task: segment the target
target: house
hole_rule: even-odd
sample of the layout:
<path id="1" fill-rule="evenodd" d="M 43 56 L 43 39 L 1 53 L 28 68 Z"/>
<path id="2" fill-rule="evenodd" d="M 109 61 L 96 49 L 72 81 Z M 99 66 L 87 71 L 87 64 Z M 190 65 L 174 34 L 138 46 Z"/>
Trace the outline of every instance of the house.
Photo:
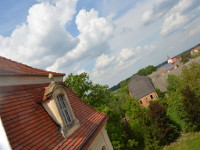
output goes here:
<path id="1" fill-rule="evenodd" d="M 30 149 L 51 150 L 56 150 L 60 149 L 67 150 L 75 150 L 79 149 L 84 150 L 113 150 L 112 146 L 106 131 L 105 126 L 108 119 L 107 115 L 92 108 L 86 104 L 70 89 L 63 83 L 63 78 L 65 74 L 52 72 L 38 69 L 1 57 L 0 58 L 0 123 L 0 133 L 5 133 L 1 140 L 7 140 L 7 144 L 5 144 L 8 149 L 10 147 L 14 150 L 26 150 Z M 0 144 L 0 149 L 3 147 Z"/>
<path id="2" fill-rule="evenodd" d="M 196 47 L 191 50 L 191 56 L 195 56 L 194 55 L 199 53 L 200 51 L 200 46 L 198 46 Z"/>
<path id="3" fill-rule="evenodd" d="M 168 55 L 167 60 L 168 64 L 174 64 L 177 60 L 177 58 L 170 58 Z"/>
<path id="4" fill-rule="evenodd" d="M 131 78 L 129 83 L 128 86 L 130 95 L 136 99 L 139 99 L 140 100 L 140 104 L 143 106 L 147 106 L 151 100 L 155 100 L 159 97 L 158 96 L 153 85 L 150 80 L 147 76 L 142 76 L 134 74 Z"/>

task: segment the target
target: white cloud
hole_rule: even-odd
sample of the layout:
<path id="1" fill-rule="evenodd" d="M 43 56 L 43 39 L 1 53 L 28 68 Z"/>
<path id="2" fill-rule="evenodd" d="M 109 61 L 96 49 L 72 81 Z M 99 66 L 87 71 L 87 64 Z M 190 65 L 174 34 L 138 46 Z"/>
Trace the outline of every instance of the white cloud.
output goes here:
<path id="1" fill-rule="evenodd" d="M 180 0 L 156 0 L 155 2 L 154 0 L 153 7 L 149 10 L 145 11 L 142 16 L 142 20 L 145 25 L 148 25 L 157 21 L 163 17 L 168 11 L 171 11 L 169 10 L 173 8 L 173 6 Z"/>
<path id="2" fill-rule="evenodd" d="M 108 66 L 113 60 L 113 57 L 109 58 L 107 55 L 103 54 L 96 59 L 96 63 L 95 68 L 98 69 Z"/>
<path id="3" fill-rule="evenodd" d="M 164 61 L 167 55 L 173 56 L 194 45 L 199 42 L 199 16 L 199 0 L 156 0 L 132 1 L 128 0 L 118 3 L 114 0 L 110 1 L 108 7 L 101 8 L 101 6 L 107 5 L 106 1 L 94 1 L 95 5 L 98 5 L 100 12 L 93 9 L 87 11 L 83 9 L 78 12 L 77 16 L 75 16 L 76 6 L 77 0 L 38 0 L 40 3 L 34 5 L 29 9 L 29 13 L 27 17 L 27 21 L 16 28 L 9 37 L 4 37 L 0 35 L 0 55 L 25 63 L 29 65 L 54 71 L 69 73 L 81 73 L 87 71 L 95 82 L 103 84 L 113 85 L 131 75 L 142 67 L 149 65 L 156 65 Z M 66 28 L 68 24 L 74 24 L 74 17 L 76 18 L 75 21 L 80 34 L 76 37 L 72 37 Z M 109 16 L 102 17 L 98 14 L 102 14 Z M 175 31 L 181 31 L 174 34 L 169 34 Z M 91 7 L 87 4 L 86 8 Z M 103 10 L 108 12 L 102 13 Z"/>
<path id="4" fill-rule="evenodd" d="M 133 56 L 134 52 L 131 50 L 127 48 L 123 48 L 120 53 L 119 55 L 121 60 L 122 59 L 125 60 Z"/>
<path id="5" fill-rule="evenodd" d="M 79 70 L 75 73 L 79 75 L 82 73 L 87 72 L 86 70 L 82 69 L 80 70 Z"/>
<path id="6" fill-rule="evenodd" d="M 134 70 L 130 70 L 131 66 L 132 66 L 137 62 L 143 57 L 146 55 L 147 55 L 154 50 L 155 50 L 155 46 L 145 45 L 146 46 L 142 47 L 139 46 L 134 49 L 126 48 L 121 49 L 119 53 L 114 56 L 109 57 L 108 55 L 103 54 L 96 59 L 96 63 L 94 68 L 90 74 L 94 82 L 104 84 L 112 85 L 113 83 L 124 79 L 124 75 L 128 72 L 132 74 Z"/>
<path id="7" fill-rule="evenodd" d="M 78 36 L 79 42 L 75 48 L 62 57 L 56 60 L 54 64 L 47 68 L 49 70 L 59 70 L 60 68 L 64 69 L 68 67 L 73 65 L 77 65 L 83 61 L 87 62 L 88 58 L 89 60 L 94 59 L 102 54 L 108 52 L 109 48 L 107 41 L 112 35 L 112 33 L 114 29 L 113 25 L 105 18 L 99 16 L 98 12 L 93 9 L 91 9 L 88 13 L 86 10 L 82 9 L 78 14 L 76 17 L 76 22 L 79 32 L 80 30 L 80 35 Z M 76 69 L 75 67 L 73 70 Z"/>
<path id="8" fill-rule="evenodd" d="M 188 18 L 187 20 L 187 17 L 184 16 L 179 13 L 174 13 L 172 14 L 166 18 L 164 22 L 161 30 L 161 34 L 164 34 L 165 35 L 179 28 L 180 26 L 181 25 L 186 22 L 187 22 Z"/>
<path id="9" fill-rule="evenodd" d="M 161 31 L 160 33 L 164 35 L 166 35 L 178 29 L 184 25 L 188 21 L 189 21 L 188 17 L 182 13 L 184 12 L 184 11 L 192 5 L 192 1 L 184 0 L 182 0 L 174 6 L 169 13 L 168 17 L 167 15 L 162 26 Z"/>
<path id="10" fill-rule="evenodd" d="M 75 12 L 76 0 L 59 0 L 55 1 L 50 2 L 46 1 L 42 1 L 41 3 L 33 5 L 29 10 L 29 13 L 27 17 L 27 22 L 23 24 L 18 26 L 12 33 L 10 37 L 5 37 L 1 36 L 0 41 L 0 45 L 1 55 L 16 60 L 21 61 L 30 65 L 43 67 L 52 64 L 54 60 L 68 51 L 74 47 L 78 41 L 69 34 L 65 29 L 66 23 L 70 21 L 72 17 Z"/>

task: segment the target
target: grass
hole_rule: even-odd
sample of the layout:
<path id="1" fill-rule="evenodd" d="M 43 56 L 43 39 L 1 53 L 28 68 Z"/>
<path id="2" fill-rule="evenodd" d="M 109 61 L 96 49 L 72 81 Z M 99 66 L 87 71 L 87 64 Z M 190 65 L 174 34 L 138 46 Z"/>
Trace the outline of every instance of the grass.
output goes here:
<path id="1" fill-rule="evenodd" d="M 197 133 L 190 133 L 184 134 L 179 138 L 178 138 L 176 142 L 173 143 L 168 146 L 166 146 L 162 149 L 165 150 L 199 150 L 200 148 L 200 132 L 195 132 Z"/>

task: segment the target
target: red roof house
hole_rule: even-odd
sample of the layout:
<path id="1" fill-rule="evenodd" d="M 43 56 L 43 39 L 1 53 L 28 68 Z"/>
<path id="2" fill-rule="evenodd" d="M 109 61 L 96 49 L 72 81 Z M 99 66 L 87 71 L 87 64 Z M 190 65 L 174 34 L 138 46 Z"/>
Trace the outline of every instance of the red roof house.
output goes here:
<path id="1" fill-rule="evenodd" d="M 23 150 L 33 149 L 48 150 L 58 150 L 62 149 L 66 150 L 87 149 L 92 150 L 96 148 L 100 150 L 103 149 L 111 150 L 113 149 L 110 141 L 105 129 L 105 126 L 108 119 L 107 115 L 96 110 L 84 103 L 82 101 L 77 95 L 62 82 L 62 79 L 65 74 L 46 71 L 30 67 L 20 63 L 15 62 L 0 56 L 0 117 L 8 139 L 8 141 L 12 149 Z M 51 73 L 51 82 L 48 78 L 49 73 Z M 13 82 L 4 83 L 10 80 Z"/>
<path id="2" fill-rule="evenodd" d="M 168 55 L 167 60 L 167 62 L 173 64 L 177 61 L 177 58 L 170 58 Z"/>
<path id="3" fill-rule="evenodd" d="M 200 52 L 200 46 L 198 46 L 194 48 L 191 50 L 191 55 L 195 55 L 193 54 L 198 53 Z"/>

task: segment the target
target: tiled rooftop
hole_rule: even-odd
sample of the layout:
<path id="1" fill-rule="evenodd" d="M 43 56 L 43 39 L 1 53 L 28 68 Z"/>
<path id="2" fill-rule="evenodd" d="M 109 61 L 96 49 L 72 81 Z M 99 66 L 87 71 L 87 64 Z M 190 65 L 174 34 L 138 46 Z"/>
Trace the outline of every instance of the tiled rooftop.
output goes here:
<path id="1" fill-rule="evenodd" d="M 63 76 L 66 74 L 62 73 L 59 73 L 47 71 L 31 67 L 24 64 L 13 61 L 9 59 L 5 58 L 1 56 L 0 57 L 0 76 L 30 76 L 34 75 L 35 76 L 46 76 L 50 73 L 51 73 L 55 76 Z"/>
<path id="2" fill-rule="evenodd" d="M 95 110 L 86 104 L 82 102 L 78 96 L 77 96 L 69 89 L 66 90 L 67 95 L 72 108 L 76 117 L 80 123 L 80 127 L 73 133 L 69 137 L 65 138 L 62 135 L 58 130 L 58 126 L 56 124 L 51 118 L 40 103 L 43 98 L 44 94 L 45 88 L 49 84 L 39 84 L 37 85 L 11 86 L 9 87 L 0 87 L 0 115 L 12 148 L 15 149 L 44 149 L 46 150 L 51 149 L 55 150 L 64 149 L 68 150 L 83 149 L 87 149 L 92 141 L 93 141 L 96 135 L 105 124 L 108 119 L 106 115 L 102 113 Z M 12 61 L 6 60 L 11 65 L 12 67 Z M 24 66 L 25 69 L 26 66 L 19 64 L 19 66 Z M 18 72 L 22 72 L 19 68 Z M 1 60 L 5 58 L 0 58 Z"/>
<path id="3" fill-rule="evenodd" d="M 200 46 L 198 46 L 193 49 L 192 50 L 192 51 L 199 50 L 200 50 Z"/>

